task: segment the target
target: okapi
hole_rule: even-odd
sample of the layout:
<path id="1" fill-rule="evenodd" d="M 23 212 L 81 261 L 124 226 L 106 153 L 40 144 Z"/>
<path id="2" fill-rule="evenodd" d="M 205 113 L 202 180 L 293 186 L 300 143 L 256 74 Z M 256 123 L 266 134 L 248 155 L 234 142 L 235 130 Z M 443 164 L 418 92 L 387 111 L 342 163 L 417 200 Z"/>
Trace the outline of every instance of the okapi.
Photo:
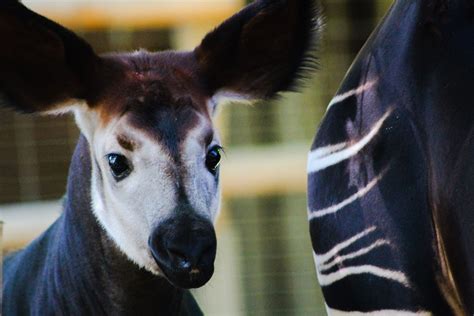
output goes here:
<path id="1" fill-rule="evenodd" d="M 350 69 L 339 91 L 330 104 L 311 149 L 308 162 L 308 213 L 318 279 L 323 291 L 328 313 L 335 315 L 474 315 L 474 200 L 472 196 L 474 184 L 474 109 L 470 92 L 474 87 L 474 2 L 467 0 L 397 0 L 362 50 Z"/>
<path id="2" fill-rule="evenodd" d="M 251 4 L 209 33 L 197 48 L 188 52 L 149 52 L 117 53 L 98 56 L 86 42 L 67 29 L 29 10 L 17 1 L 3 0 L 0 5 L 0 35 L 3 45 L 0 51 L 0 88 L 2 104 L 21 112 L 47 114 L 73 113 L 81 133 L 71 164 L 63 213 L 49 229 L 25 249 L 7 258 L 4 265 L 3 315 L 93 315 L 144 314 L 175 315 L 202 314 L 188 289 L 202 286 L 212 277 L 216 252 L 214 224 L 219 208 L 219 166 L 222 148 L 212 120 L 220 99 L 272 99 L 281 91 L 293 90 L 306 73 L 314 69 L 315 59 L 313 47 L 319 33 L 318 5 L 312 0 L 260 0 Z"/>

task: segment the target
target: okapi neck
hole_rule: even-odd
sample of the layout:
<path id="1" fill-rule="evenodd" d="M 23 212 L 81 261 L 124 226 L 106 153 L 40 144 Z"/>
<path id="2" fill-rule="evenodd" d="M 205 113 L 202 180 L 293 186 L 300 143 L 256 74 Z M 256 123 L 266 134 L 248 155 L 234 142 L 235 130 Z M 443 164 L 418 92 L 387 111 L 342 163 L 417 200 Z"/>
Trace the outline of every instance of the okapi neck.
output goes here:
<path id="1" fill-rule="evenodd" d="M 165 315 L 172 315 L 179 314 L 185 292 L 174 287 L 163 278 L 156 276 L 132 263 L 114 244 L 100 225 L 92 212 L 90 192 L 91 162 L 89 146 L 85 137 L 81 136 L 72 159 L 68 179 L 67 194 L 64 204 L 63 214 L 53 227 L 56 232 L 50 242 L 54 248 L 49 253 L 51 265 L 48 269 L 50 276 L 59 282 L 51 282 L 53 296 L 48 299 L 62 310 L 71 311 L 73 315 L 79 310 L 83 314 L 146 314 L 159 312 Z"/>

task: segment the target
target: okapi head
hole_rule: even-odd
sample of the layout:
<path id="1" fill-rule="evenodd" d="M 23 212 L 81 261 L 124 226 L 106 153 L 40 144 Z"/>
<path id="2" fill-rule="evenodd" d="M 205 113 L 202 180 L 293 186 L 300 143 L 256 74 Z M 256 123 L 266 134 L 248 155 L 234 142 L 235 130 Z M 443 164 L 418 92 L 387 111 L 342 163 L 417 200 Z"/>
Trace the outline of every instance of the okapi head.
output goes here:
<path id="1" fill-rule="evenodd" d="M 212 276 L 216 249 L 216 240 L 213 224 L 219 210 L 219 169 L 222 147 L 212 121 L 216 106 L 222 97 L 242 99 L 266 99 L 274 97 L 278 92 L 292 89 L 305 70 L 311 70 L 314 63 L 312 48 L 320 29 L 317 6 L 313 0 L 261 0 L 253 3 L 208 34 L 196 49 L 186 52 L 167 51 L 154 53 L 145 51 L 98 56 L 86 42 L 67 29 L 32 12 L 16 1 L 4 0 L 0 6 L 0 36 L 3 46 L 0 52 L 0 91 L 2 104 L 22 112 L 48 114 L 72 112 L 81 131 L 89 143 L 92 163 L 91 188 L 92 209 L 98 221 L 122 252 L 131 260 L 154 274 L 164 276 L 177 287 L 188 288 L 203 286 Z"/>

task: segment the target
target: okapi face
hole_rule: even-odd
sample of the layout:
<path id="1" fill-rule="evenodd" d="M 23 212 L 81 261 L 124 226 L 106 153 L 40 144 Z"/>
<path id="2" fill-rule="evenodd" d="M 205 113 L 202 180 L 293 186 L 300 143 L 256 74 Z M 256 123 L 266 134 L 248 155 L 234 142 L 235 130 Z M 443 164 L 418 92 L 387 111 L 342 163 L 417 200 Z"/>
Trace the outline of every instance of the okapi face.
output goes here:
<path id="1" fill-rule="evenodd" d="M 181 287 L 194 287 L 203 285 L 212 275 L 216 248 L 216 240 L 213 226 L 219 207 L 218 178 L 221 148 L 218 136 L 213 126 L 206 96 L 197 88 L 197 84 L 182 66 L 190 56 L 166 53 L 156 54 L 140 52 L 129 55 L 107 57 L 124 66 L 124 74 L 110 91 L 100 99 L 97 112 L 92 114 L 90 110 L 76 110 L 76 120 L 89 141 L 93 158 L 92 193 L 93 208 L 98 219 L 124 252 L 135 262 L 156 274 L 164 273 L 172 283 Z"/>
<path id="2" fill-rule="evenodd" d="M 219 166 L 222 147 L 212 121 L 216 105 L 223 96 L 241 99 L 264 99 L 274 97 L 278 92 L 292 89 L 304 70 L 311 69 L 314 61 L 311 51 L 320 27 L 315 3 L 309 0 L 281 1 L 262 0 L 254 2 L 207 35 L 199 46 L 191 52 L 172 52 L 150 53 L 145 51 L 97 56 L 87 43 L 68 30 L 30 11 L 16 1 L 10 0 L 0 3 L 0 37 L 7 46 L 0 51 L 0 101 L 19 111 L 50 114 L 73 112 L 80 129 L 89 142 L 92 162 L 91 189 L 92 209 L 102 227 L 128 258 L 154 274 L 165 276 L 175 286 L 185 288 L 200 287 L 212 277 L 216 248 L 216 240 L 213 225 L 219 209 Z"/>

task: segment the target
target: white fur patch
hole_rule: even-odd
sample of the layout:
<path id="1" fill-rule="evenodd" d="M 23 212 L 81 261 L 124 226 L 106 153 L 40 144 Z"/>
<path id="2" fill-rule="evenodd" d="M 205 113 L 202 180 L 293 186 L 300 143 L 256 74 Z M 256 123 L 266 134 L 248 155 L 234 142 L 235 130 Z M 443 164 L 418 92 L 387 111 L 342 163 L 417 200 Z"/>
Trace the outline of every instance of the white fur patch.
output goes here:
<path id="1" fill-rule="evenodd" d="M 349 197 L 342 201 L 338 203 L 328 207 L 322 209 L 314 210 L 308 210 L 308 220 L 312 220 L 318 218 L 323 217 L 330 214 L 333 214 L 344 208 L 348 205 L 365 196 L 370 190 L 376 186 L 379 181 L 384 177 L 384 171 L 378 176 L 372 180 L 365 186 Z"/>
<path id="2" fill-rule="evenodd" d="M 337 244 L 327 252 L 323 254 L 318 254 L 314 253 L 314 258 L 317 268 L 332 258 L 336 256 L 336 254 L 355 243 L 359 240 L 365 237 L 376 230 L 376 226 L 372 226 L 353 236 L 348 239 Z"/>
<path id="3" fill-rule="evenodd" d="M 43 115 L 49 115 L 58 116 L 70 113 L 72 113 L 77 109 L 83 108 L 87 108 L 87 104 L 83 100 L 75 99 L 69 99 L 67 101 L 55 104 L 50 109 L 46 111 L 41 113 Z"/>
<path id="4" fill-rule="evenodd" d="M 408 280 L 403 272 L 382 268 L 372 265 L 361 265 L 359 266 L 350 266 L 341 268 L 336 271 L 332 273 L 326 274 L 319 274 L 318 279 L 321 286 L 328 286 L 349 276 L 361 274 L 368 274 L 383 278 L 400 283 L 408 288 Z"/>
<path id="5" fill-rule="evenodd" d="M 215 180 L 215 176 L 209 172 L 206 167 L 205 162 L 208 148 L 203 148 L 202 140 L 209 127 L 204 118 L 200 117 L 200 122 L 188 135 L 183 147 L 183 153 L 182 157 L 185 166 L 186 174 L 185 190 L 189 200 L 194 209 L 202 216 L 212 221 L 216 220 L 220 207 L 220 188 L 218 184 Z M 210 147 L 219 143 L 218 133 L 214 133 L 214 138 L 211 143 Z M 198 160 L 194 157 L 200 157 Z"/>
<path id="6" fill-rule="evenodd" d="M 319 284 L 323 287 L 325 286 L 329 286 L 337 282 L 346 278 L 354 275 L 367 274 L 399 283 L 406 287 L 410 287 L 409 282 L 405 274 L 401 271 L 392 270 L 368 264 L 353 266 L 345 266 L 340 268 L 334 272 L 328 273 L 327 274 L 320 270 L 317 265 L 316 271 Z M 315 262 L 320 261 L 316 254 L 313 252 Z"/>
<path id="7" fill-rule="evenodd" d="M 145 134 L 137 131 L 133 132 L 132 128 L 121 122 L 113 121 L 103 130 L 97 130 L 92 139 L 93 144 L 91 153 L 100 166 L 100 171 L 93 162 L 92 181 L 92 191 L 93 210 L 99 221 L 118 246 L 133 262 L 155 274 L 160 274 L 160 271 L 148 248 L 148 239 L 157 222 L 165 219 L 174 209 L 176 205 L 175 181 L 169 178 L 165 170 L 172 162 L 167 153 L 158 143 L 152 140 Z M 112 176 L 105 156 L 111 153 L 119 153 L 125 155 L 131 163 L 133 170 L 129 176 L 120 182 L 116 182 Z M 126 153 L 118 144 L 116 138 L 117 133 L 125 133 L 130 137 L 137 140 L 141 145 L 131 153 Z"/>
<path id="8" fill-rule="evenodd" d="M 251 103 L 252 103 L 259 99 L 257 99 L 250 96 L 249 95 L 241 94 L 230 91 L 220 90 L 222 91 L 220 91 L 213 95 L 212 100 L 213 103 L 217 104 L 229 102 Z"/>
<path id="9" fill-rule="evenodd" d="M 410 287 L 409 282 L 406 276 L 402 271 L 398 271 L 375 266 L 371 264 L 367 264 L 352 266 L 343 263 L 347 260 L 357 258 L 369 253 L 376 248 L 386 245 L 390 245 L 390 241 L 383 239 L 379 239 L 368 246 L 359 249 L 344 255 L 339 255 L 340 252 L 349 247 L 357 244 L 358 241 L 366 237 L 375 231 L 377 227 L 373 226 L 337 244 L 324 254 L 317 254 L 313 252 L 314 261 L 316 266 L 316 271 L 318 280 L 321 286 L 329 286 L 341 280 L 354 275 L 367 274 L 399 283 L 406 287 Z M 325 272 L 336 266 L 338 266 L 337 270 L 329 273 Z"/>
<path id="10" fill-rule="evenodd" d="M 379 239 L 375 241 L 375 242 L 368 246 L 360 249 L 358 250 L 345 255 L 336 255 L 330 262 L 323 264 L 320 265 L 319 268 L 320 271 L 325 271 L 330 269 L 337 265 L 339 265 L 345 261 L 359 257 L 369 253 L 373 250 L 381 246 L 388 245 L 391 243 L 386 240 L 382 239 Z"/>
<path id="11" fill-rule="evenodd" d="M 318 172 L 352 157 L 359 153 L 379 132 L 383 125 L 383 124 L 392 112 L 392 110 L 388 110 L 374 125 L 371 129 L 369 133 L 356 142 L 351 143 L 347 142 L 316 149 L 310 152 L 308 159 L 307 172 L 310 173 Z"/>
<path id="12" fill-rule="evenodd" d="M 365 83 L 354 89 L 348 91 L 344 93 L 337 95 L 332 99 L 327 108 L 327 111 L 334 105 L 343 101 L 350 97 L 359 95 L 372 88 L 377 82 L 376 80 L 372 80 L 374 81 L 369 81 Z"/>
<path id="13" fill-rule="evenodd" d="M 86 105 L 83 106 L 74 108 L 74 115 L 76 123 L 84 136 L 85 136 L 90 145 L 91 141 L 94 132 L 99 124 L 99 120 L 98 115 L 94 110 L 88 110 Z"/>

